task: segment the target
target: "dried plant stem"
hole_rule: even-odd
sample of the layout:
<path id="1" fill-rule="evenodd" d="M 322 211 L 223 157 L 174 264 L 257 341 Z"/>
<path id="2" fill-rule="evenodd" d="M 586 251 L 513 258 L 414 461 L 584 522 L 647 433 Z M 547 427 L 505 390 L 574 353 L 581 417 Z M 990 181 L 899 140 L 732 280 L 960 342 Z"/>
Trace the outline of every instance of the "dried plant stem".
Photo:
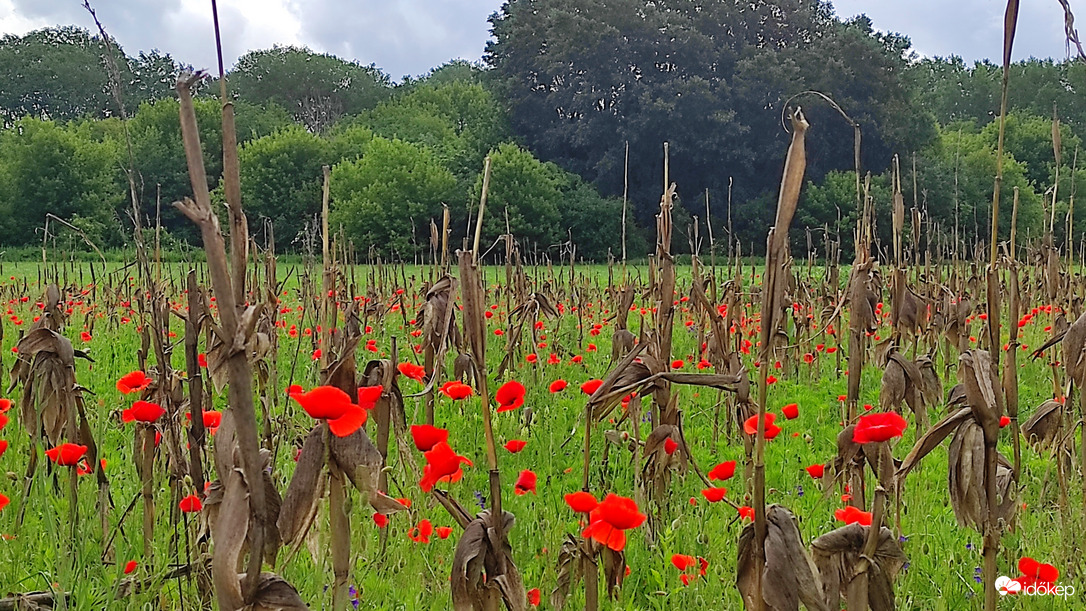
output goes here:
<path id="1" fill-rule="evenodd" d="M 777 332 L 787 276 L 788 254 L 788 230 L 797 205 L 806 165 L 805 146 L 805 133 L 809 125 L 798 107 L 791 118 L 793 133 L 785 164 L 775 222 L 767 239 L 767 254 L 763 282 L 761 311 L 762 319 L 760 360 L 761 364 L 758 382 L 757 428 L 753 458 L 754 497 L 753 501 L 755 538 L 754 543 L 755 611 L 762 611 L 765 607 L 763 592 L 763 573 L 766 559 L 765 544 L 767 529 L 765 498 L 765 418 L 768 395 L 768 374 L 772 339 Z"/>
<path id="2" fill-rule="evenodd" d="M 176 207 L 200 228 L 207 256 L 207 263 L 218 304 L 224 341 L 233 346 L 227 361 L 229 386 L 228 401 L 235 424 L 243 473 L 247 482 L 262 482 L 261 465 L 252 392 L 252 372 L 245 351 L 240 348 L 246 344 L 245 330 L 239 328 L 234 292 L 228 267 L 224 241 L 211 205 L 191 90 L 202 75 L 183 74 L 176 85 L 180 100 L 180 118 L 184 148 L 195 199 L 176 203 Z M 264 535 L 260 520 L 253 520 L 249 564 L 242 590 L 246 599 L 252 595 L 258 582 L 263 557 Z M 263 485 L 249 485 L 250 510 L 254 515 L 263 516 L 266 510 Z M 221 608 L 231 609 L 232 599 L 224 594 L 228 590 L 216 583 Z M 219 472 L 220 480 L 230 474 Z M 245 283 L 243 273 L 238 283 Z M 220 470 L 227 466 L 216 464 Z"/>

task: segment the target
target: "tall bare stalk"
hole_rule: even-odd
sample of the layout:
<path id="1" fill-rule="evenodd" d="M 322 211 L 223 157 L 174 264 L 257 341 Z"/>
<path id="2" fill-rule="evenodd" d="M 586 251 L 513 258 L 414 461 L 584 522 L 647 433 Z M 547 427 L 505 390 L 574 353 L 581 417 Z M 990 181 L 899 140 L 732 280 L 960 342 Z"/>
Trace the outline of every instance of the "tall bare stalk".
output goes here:
<path id="1" fill-rule="evenodd" d="M 775 222 L 769 233 L 767 244 L 766 264 L 763 279 L 761 313 L 762 317 L 759 385 L 758 389 L 757 430 L 753 460 L 755 518 L 754 522 L 755 538 L 754 542 L 755 610 L 760 611 L 765 608 L 762 578 L 766 559 L 765 544 L 767 530 L 765 496 L 765 418 L 768 390 L 768 374 L 772 340 L 783 318 L 781 312 L 788 275 L 787 268 L 789 263 L 788 232 L 797 205 L 806 165 L 805 146 L 805 134 L 809 125 L 798 106 L 790 117 L 793 133 L 784 168 Z"/>

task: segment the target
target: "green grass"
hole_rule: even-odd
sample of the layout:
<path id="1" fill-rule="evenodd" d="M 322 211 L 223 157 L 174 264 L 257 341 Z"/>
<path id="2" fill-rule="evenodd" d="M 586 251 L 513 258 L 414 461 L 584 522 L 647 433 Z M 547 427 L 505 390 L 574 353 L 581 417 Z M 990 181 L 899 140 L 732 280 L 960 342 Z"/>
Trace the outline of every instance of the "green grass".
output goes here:
<path id="1" fill-rule="evenodd" d="M 183 579 L 157 582 L 140 594 L 113 599 L 125 561 L 139 560 L 138 576 L 149 579 L 186 560 L 186 543 L 195 542 L 199 519 L 192 515 L 175 531 L 170 525 L 170 494 L 163 455 L 156 460 L 156 526 L 153 558 L 142 557 L 141 506 L 138 502 L 121 526 L 108 562 L 103 562 L 103 544 L 95 505 L 97 488 L 92 477 L 80 478 L 77 536 L 71 540 L 66 472 L 56 482 L 40 467 L 29 498 L 21 498 L 30 441 L 14 406 L 1 437 L 12 445 L 0 459 L 0 491 L 12 500 L 0 513 L 0 533 L 15 536 L 0 542 L 0 594 L 58 588 L 71 592 L 74 610 L 194 607 L 194 585 Z M 499 448 L 504 507 L 518 518 L 509 536 L 527 588 L 541 588 L 545 607 L 554 582 L 557 553 L 566 534 L 579 534 L 581 527 L 561 497 L 581 487 L 584 399 L 578 384 L 607 374 L 612 327 L 580 342 L 576 315 L 547 323 L 539 367 L 526 365 L 522 353 L 512 377 L 529 387 L 526 403 L 535 412 L 531 427 L 523 429 L 521 410 L 493 418 L 498 444 L 517 437 L 529 442 L 525 450 L 515 456 Z M 631 571 L 618 602 L 603 601 L 603 609 L 742 608 L 735 582 L 736 545 L 742 526 L 734 509 L 722 502 L 710 505 L 700 496 L 701 482 L 692 472 L 673 477 L 666 519 L 655 548 L 646 547 L 643 528 L 630 532 L 627 558 Z M 458 528 L 449 539 L 418 545 L 407 538 L 407 531 L 424 517 L 439 526 L 455 523 L 407 474 L 396 451 L 390 450 L 392 496 L 411 498 L 411 511 L 392 517 L 386 547 L 382 547 L 371 509 L 350 492 L 352 573 L 361 609 L 449 609 L 448 577 Z M 837 490 L 826 497 L 802 468 L 833 459 L 846 378 L 835 367 L 835 357 L 822 354 L 811 368 L 799 363 L 799 373 L 770 387 L 769 410 L 794 402 L 801 406 L 798 419 L 780 423 L 784 431 L 766 446 L 767 501 L 787 506 L 796 516 L 805 542 L 837 527 L 833 510 L 842 506 Z M 984 586 L 973 578 L 982 563 L 979 534 L 956 525 L 947 494 L 946 442 L 910 475 L 905 492 L 902 525 L 909 564 L 896 583 L 899 610 L 979 609 Z M 114 528 L 140 487 L 132 460 L 134 425 L 122 425 L 118 413 L 133 401 L 115 390 L 116 378 L 137 368 L 138 320 L 124 324 L 118 297 L 98 287 L 95 309 L 85 316 L 78 305 L 64 332 L 78 348 L 80 331 L 93 319 L 92 363 L 77 359 L 76 379 L 89 390 L 88 413 L 110 480 L 109 527 Z M 1061 569 L 1061 583 L 1075 585 L 1080 594 L 1068 601 L 1041 597 L 1000 599 L 1000 609 L 1064 609 L 1083 604 L 1081 479 L 1071 478 L 1067 531 L 1061 529 L 1054 470 L 1047 459 L 1023 445 L 1022 504 L 1014 530 L 1005 534 L 998 572 L 1015 576 L 1017 558 L 1028 555 Z M 480 508 L 475 494 L 486 491 L 486 460 L 479 398 L 458 402 L 439 397 L 436 424 L 450 429 L 450 446 L 476 463 L 450 491 L 466 508 Z M 717 392 L 679 386 L 676 391 L 692 453 L 703 471 L 724 460 L 743 461 L 742 443 L 735 432 L 723 431 L 716 444 L 712 439 Z M 286 566 L 277 567 L 314 609 L 329 608 L 332 583 L 325 503 L 310 554 L 305 548 Z M 29 328 L 40 293 L 37 264 L 6 264 L 0 272 L 0 296 L 25 323 L 17 327 L 5 316 L 0 351 L 5 371 L 10 369 L 18 333 Z M 599 497 L 607 491 L 633 497 L 634 468 L 627 452 L 613 445 L 604 467 L 601 441 L 593 444 L 592 487 Z M 280 341 L 278 392 L 288 386 L 291 360 L 300 352 L 294 382 L 309 388 L 318 382 L 317 366 L 310 359 L 314 338 L 283 334 Z M 282 493 L 294 468 L 292 447 L 314 424 L 304 413 L 280 401 L 280 410 L 292 413 L 274 471 Z M 1023 421 L 1052 391 L 1045 363 L 1024 361 L 1019 375 Z M 708 575 L 684 588 L 669 560 L 673 552 L 708 558 Z M 395 311 L 372 334 L 383 352 L 397 336 L 403 357 L 412 338 Z M 681 324 L 690 314 L 678 312 L 674 356 L 692 362 L 696 337 Z M 539 477 L 537 495 L 513 496 L 513 482 L 521 469 L 532 469 Z M 861 403 L 877 404 L 880 371 L 870 365 L 864 372 Z M 1049 318 L 1042 315 L 1024 329 L 1026 344 L 1041 344 Z M 737 505 L 747 504 L 741 470 L 724 485 Z M 315 327 L 310 312 L 281 315 L 288 326 Z M 894 456 L 902 459 L 917 437 L 913 427 L 894 445 Z M 424 409 L 420 399 L 406 399 L 408 422 L 422 422 Z M 559 366 L 542 365 L 552 346 L 568 350 Z M 586 326 L 603 320 L 599 301 L 584 312 Z M 488 363 L 496 367 L 505 338 L 488 346 Z M 546 387 L 557 377 L 570 382 L 566 391 L 553 396 Z M 583 588 L 574 587 L 567 609 L 583 608 Z M 490 330 L 506 323 L 504 299 L 500 299 Z M 173 349 L 172 366 L 183 369 L 183 346 Z M 294 279 L 283 305 L 299 305 Z M 401 377 L 404 394 L 416 393 L 420 385 Z M 491 267 L 487 284 L 501 281 L 505 271 Z M 175 316 L 169 324 L 180 342 L 183 326 Z M 605 272 L 591 268 L 598 285 L 606 285 Z M 1004 433 L 1000 450 L 1010 457 L 1009 437 Z M 569 363 L 571 354 L 584 354 L 582 366 Z M 79 265 L 69 271 L 69 282 L 78 282 Z M 27 505 L 22 524 L 15 522 L 21 504 Z M 946 412 L 940 405 L 931 412 L 933 422 Z M 215 396 L 215 408 L 225 408 L 225 396 Z M 1049 480 L 1046 498 L 1039 497 L 1046 474 Z M 586 352 L 588 342 L 597 344 L 599 352 Z M 409 457 L 421 465 L 421 453 Z M 18 398 L 19 388 L 4 396 Z"/>

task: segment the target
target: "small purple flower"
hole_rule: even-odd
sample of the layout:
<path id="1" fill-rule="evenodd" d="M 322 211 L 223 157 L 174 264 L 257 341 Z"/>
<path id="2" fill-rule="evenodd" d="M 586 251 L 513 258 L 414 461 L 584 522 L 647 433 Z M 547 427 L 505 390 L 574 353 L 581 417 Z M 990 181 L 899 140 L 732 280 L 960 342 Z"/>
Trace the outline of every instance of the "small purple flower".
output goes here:
<path id="1" fill-rule="evenodd" d="M 473 491 L 475 497 L 481 509 L 485 509 L 486 507 L 485 499 L 480 491 L 475 490 L 477 491 Z"/>
<path id="2" fill-rule="evenodd" d="M 801 498 L 804 496 L 804 490 L 802 485 L 798 485 L 797 488 L 797 496 Z"/>
<path id="3" fill-rule="evenodd" d="M 972 543 L 967 543 L 965 547 L 966 547 L 967 550 L 971 551 L 974 549 Z"/>
<path id="4" fill-rule="evenodd" d="M 907 561 L 903 564 L 901 571 L 902 570 L 903 572 L 908 571 L 908 570 L 911 565 L 911 563 Z"/>
<path id="5" fill-rule="evenodd" d="M 354 585 L 350 585 L 348 589 L 348 591 L 351 597 L 356 598 L 357 598 L 358 594 L 358 591 Z"/>

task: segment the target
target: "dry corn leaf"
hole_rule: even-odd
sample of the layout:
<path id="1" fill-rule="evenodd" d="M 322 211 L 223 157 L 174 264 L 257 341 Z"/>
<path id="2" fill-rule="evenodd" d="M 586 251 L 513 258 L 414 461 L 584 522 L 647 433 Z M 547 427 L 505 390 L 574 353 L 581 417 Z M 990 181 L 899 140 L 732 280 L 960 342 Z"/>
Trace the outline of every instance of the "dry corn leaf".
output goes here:
<path id="1" fill-rule="evenodd" d="M 798 611 L 800 602 L 810 611 L 830 611 L 823 599 L 821 579 L 802 542 L 795 518 L 791 512 L 779 505 L 769 505 L 766 510 L 767 531 L 765 543 L 766 562 L 762 577 L 762 594 L 766 611 Z M 736 582 L 748 610 L 757 608 L 754 597 L 755 593 L 754 528 L 753 524 L 748 524 L 741 533 L 739 544 Z"/>

